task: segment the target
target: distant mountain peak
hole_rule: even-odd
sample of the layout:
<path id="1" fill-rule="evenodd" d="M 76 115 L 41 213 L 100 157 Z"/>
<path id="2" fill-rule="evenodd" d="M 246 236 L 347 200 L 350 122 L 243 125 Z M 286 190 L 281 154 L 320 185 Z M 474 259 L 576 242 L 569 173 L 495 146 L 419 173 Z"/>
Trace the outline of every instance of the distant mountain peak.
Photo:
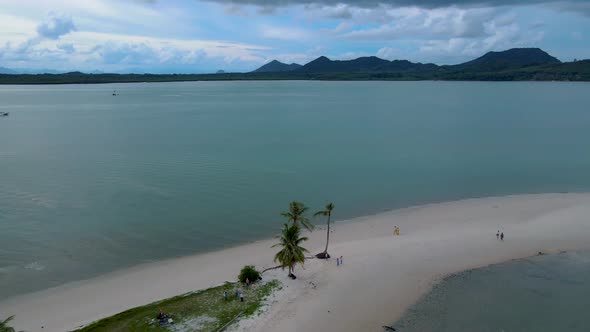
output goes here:
<path id="1" fill-rule="evenodd" d="M 505 51 L 491 51 L 478 58 L 468 62 L 451 67 L 458 69 L 476 68 L 481 71 L 490 70 L 499 70 L 516 67 L 521 67 L 541 65 L 552 64 L 560 64 L 561 61 L 539 48 L 513 48 Z"/>
<path id="2" fill-rule="evenodd" d="M 331 60 L 325 56 L 321 56 L 316 59 L 303 66 L 303 67 L 297 70 L 298 72 L 317 73 L 349 73 L 353 72 L 357 73 L 362 72 L 391 72 L 420 71 L 435 68 L 438 66 L 432 64 L 424 65 L 420 63 L 415 63 L 405 60 L 399 60 L 391 61 L 380 58 L 376 56 L 366 56 L 348 60 Z"/>
<path id="3" fill-rule="evenodd" d="M 295 63 L 287 64 L 286 64 L 275 59 L 270 62 L 253 71 L 253 72 L 258 73 L 284 72 L 292 71 L 297 69 L 301 67 L 301 65 Z"/>
<path id="4" fill-rule="evenodd" d="M 16 71 L 9 68 L 1 67 L 0 68 L 0 74 L 17 74 L 17 72 Z"/>

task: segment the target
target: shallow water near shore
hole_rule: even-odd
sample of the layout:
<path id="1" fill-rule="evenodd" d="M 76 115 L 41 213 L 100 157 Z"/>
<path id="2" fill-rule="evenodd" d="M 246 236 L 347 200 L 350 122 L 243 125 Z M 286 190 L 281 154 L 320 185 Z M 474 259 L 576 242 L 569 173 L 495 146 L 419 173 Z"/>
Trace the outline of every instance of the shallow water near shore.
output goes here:
<path id="1" fill-rule="evenodd" d="M 52 287 L 142 263 L 228 247 L 276 235 L 283 222 L 279 215 L 291 200 L 302 200 L 315 210 L 332 200 L 335 204 L 334 219 L 340 220 L 407 206 L 466 198 L 513 194 L 590 190 L 590 156 L 587 152 L 590 139 L 590 83 L 379 82 L 192 82 L 178 83 L 45 86 L 0 86 L 0 110 L 11 113 L 0 121 L 0 298 Z"/>
<path id="2" fill-rule="evenodd" d="M 403 316 L 394 326 L 400 332 L 470 332 L 475 331 L 488 332 L 534 331 L 538 332 L 569 331 L 586 331 L 590 325 L 590 316 L 587 311 L 590 305 L 590 252 L 569 252 L 559 254 L 539 256 L 494 265 L 479 269 L 462 272 L 448 277 L 438 284 Z"/>

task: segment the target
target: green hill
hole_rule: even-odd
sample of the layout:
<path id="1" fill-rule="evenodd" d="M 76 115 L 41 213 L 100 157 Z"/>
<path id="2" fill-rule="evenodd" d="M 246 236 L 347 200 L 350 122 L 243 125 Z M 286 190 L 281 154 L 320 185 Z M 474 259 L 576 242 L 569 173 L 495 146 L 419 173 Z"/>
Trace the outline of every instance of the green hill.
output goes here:
<path id="1" fill-rule="evenodd" d="M 302 66 L 300 65 L 295 63 L 289 64 L 287 64 L 274 60 L 269 63 L 264 65 L 257 69 L 252 72 L 256 73 L 260 73 L 279 72 L 286 72 L 295 70 L 300 68 Z"/>
<path id="2" fill-rule="evenodd" d="M 457 65 L 451 66 L 445 66 L 451 70 L 486 71 L 496 71 L 511 68 L 515 68 L 531 66 L 535 66 L 551 64 L 560 64 L 561 61 L 538 48 L 516 48 L 500 52 L 489 52 L 482 56 L 474 60 Z"/>

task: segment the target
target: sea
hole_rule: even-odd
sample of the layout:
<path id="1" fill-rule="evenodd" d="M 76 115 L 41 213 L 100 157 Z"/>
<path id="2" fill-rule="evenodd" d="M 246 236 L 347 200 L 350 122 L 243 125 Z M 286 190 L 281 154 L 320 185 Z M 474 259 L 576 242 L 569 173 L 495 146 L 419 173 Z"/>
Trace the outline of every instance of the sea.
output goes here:
<path id="1" fill-rule="evenodd" d="M 393 327 L 400 332 L 556 332 L 573 332 L 590 331 L 590 316 L 587 311 L 590 305 L 590 252 L 566 252 L 558 254 L 539 256 L 520 260 L 516 260 L 479 269 L 462 272 L 448 277 L 438 284 L 403 316 Z"/>
<path id="2" fill-rule="evenodd" d="M 284 221 L 280 215 L 294 199 L 304 202 L 314 211 L 333 201 L 336 221 L 408 206 L 467 198 L 526 193 L 590 191 L 590 84 L 558 82 L 398 82 L 236 81 L 78 85 L 0 86 L 0 111 L 11 113 L 0 119 L 0 299 L 57 286 L 143 263 L 229 247 L 276 235 Z"/>

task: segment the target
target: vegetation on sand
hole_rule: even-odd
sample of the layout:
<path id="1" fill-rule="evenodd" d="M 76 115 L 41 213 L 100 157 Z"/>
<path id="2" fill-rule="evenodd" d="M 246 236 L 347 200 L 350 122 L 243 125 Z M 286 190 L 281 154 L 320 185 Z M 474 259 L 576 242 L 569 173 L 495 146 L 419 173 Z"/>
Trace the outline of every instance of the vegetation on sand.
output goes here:
<path id="1" fill-rule="evenodd" d="M 247 283 L 247 280 L 251 282 L 255 282 L 261 279 L 261 273 L 255 269 L 255 267 L 251 265 L 247 265 L 243 267 L 238 276 L 238 280 L 243 283 Z"/>
<path id="2" fill-rule="evenodd" d="M 282 233 L 279 237 L 280 242 L 272 246 L 275 247 L 281 247 L 280 251 L 276 253 L 274 260 L 276 262 L 278 261 L 283 269 L 287 267 L 289 272 L 288 276 L 294 279 L 296 277 L 292 272 L 296 264 L 303 264 L 305 260 L 304 254 L 308 251 L 299 244 L 307 240 L 307 237 L 300 237 L 300 228 L 297 224 L 293 223 L 291 225 L 285 224 L 284 225 Z"/>
<path id="3" fill-rule="evenodd" d="M 246 317 L 257 312 L 263 303 L 263 300 L 275 290 L 280 288 L 280 283 L 274 280 L 267 283 L 254 285 L 243 289 L 244 303 L 234 295 L 240 285 L 235 283 L 226 283 L 222 285 L 201 291 L 178 296 L 144 306 L 131 309 L 110 317 L 95 322 L 76 331 L 83 332 L 153 331 L 217 331 L 240 315 Z M 167 326 L 160 326 L 155 318 L 161 310 L 173 319 L 174 324 Z M 224 299 L 224 292 L 228 292 L 228 300 Z"/>
<path id="4" fill-rule="evenodd" d="M 325 206 L 325 210 L 322 210 L 315 213 L 314 216 L 326 216 L 327 218 L 327 226 L 326 239 L 326 243 L 325 250 L 321 253 L 317 254 L 316 257 L 321 258 L 330 258 L 330 255 L 328 254 L 328 250 L 330 231 L 330 222 L 332 210 L 334 209 L 334 204 L 330 202 Z"/>

